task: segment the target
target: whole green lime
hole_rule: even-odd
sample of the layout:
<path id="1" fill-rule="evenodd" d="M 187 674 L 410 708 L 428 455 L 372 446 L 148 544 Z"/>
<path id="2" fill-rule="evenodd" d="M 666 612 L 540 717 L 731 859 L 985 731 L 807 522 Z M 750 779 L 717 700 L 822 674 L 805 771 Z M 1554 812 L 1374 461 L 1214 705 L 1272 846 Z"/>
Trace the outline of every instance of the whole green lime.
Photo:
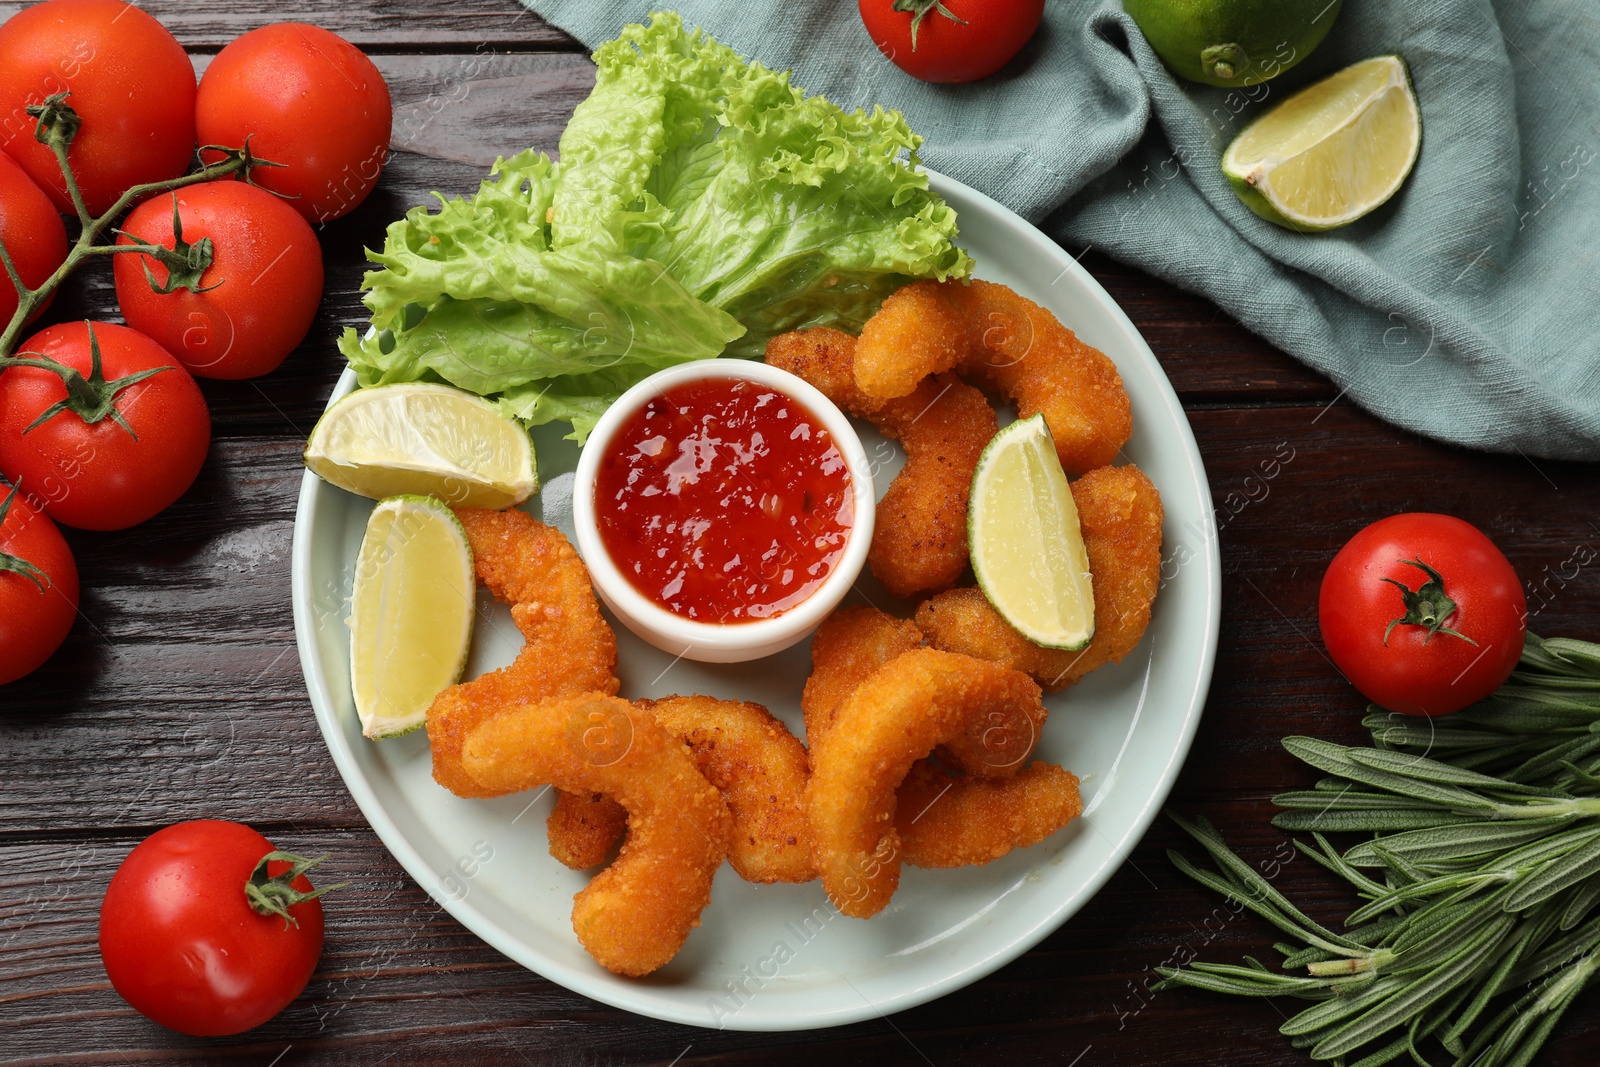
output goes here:
<path id="1" fill-rule="evenodd" d="M 1321 43 L 1338 15 L 1343 0 L 1124 0 L 1124 7 L 1143 32 L 1152 48 L 1176 74 L 1193 81 L 1224 87 L 1246 86 L 1266 81 L 1299 63 Z"/>

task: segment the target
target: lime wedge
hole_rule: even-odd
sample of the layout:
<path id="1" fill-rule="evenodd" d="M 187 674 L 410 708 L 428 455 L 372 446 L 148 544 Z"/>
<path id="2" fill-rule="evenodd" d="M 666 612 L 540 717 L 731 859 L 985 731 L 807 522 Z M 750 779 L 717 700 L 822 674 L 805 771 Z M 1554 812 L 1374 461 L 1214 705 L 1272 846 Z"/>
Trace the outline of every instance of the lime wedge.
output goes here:
<path id="1" fill-rule="evenodd" d="M 1027 639 L 1041 646 L 1074 650 L 1086 646 L 1095 633 L 1093 587 L 1077 510 L 1051 435 L 1041 414 L 1002 428 L 985 448 L 974 473 L 968 521 L 972 565 L 979 587 L 1000 614 Z"/>
<path id="2" fill-rule="evenodd" d="M 1321 231 L 1351 223 L 1386 202 L 1402 185 L 1418 157 L 1422 133 L 1420 114 L 1402 58 L 1388 54 L 1356 63 L 1282 101 L 1245 128 L 1224 153 L 1221 167 L 1239 196 L 1253 211 L 1269 221 L 1299 230 Z"/>
<path id="3" fill-rule="evenodd" d="M 360 389 L 339 400 L 322 416 L 311 435 L 304 453 L 306 466 L 330 483 L 373 500 L 400 494 L 426 494 L 456 505 L 502 509 L 525 501 L 537 488 L 532 443 L 525 431 L 480 397 L 445 385 L 409 383 Z"/>
<path id="4" fill-rule="evenodd" d="M 423 725 L 426 711 L 439 692 L 459 680 L 466 661 L 475 609 L 474 559 L 463 527 L 448 505 L 427 496 L 399 496 L 381 501 L 371 514 L 358 555 L 348 624 L 351 636 L 351 680 L 356 709 L 365 737 L 382 738 L 407 733 Z"/>

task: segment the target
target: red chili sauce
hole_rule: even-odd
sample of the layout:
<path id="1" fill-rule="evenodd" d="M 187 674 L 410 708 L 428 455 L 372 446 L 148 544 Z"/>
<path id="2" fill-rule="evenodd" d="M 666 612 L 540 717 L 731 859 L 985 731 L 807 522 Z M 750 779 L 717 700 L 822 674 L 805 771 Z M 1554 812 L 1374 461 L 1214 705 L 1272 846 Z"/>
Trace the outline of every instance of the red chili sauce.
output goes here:
<path id="1" fill-rule="evenodd" d="M 602 543 L 619 569 L 644 597 L 674 613 L 696 621 L 734 623 L 772 618 L 800 604 L 829 576 L 844 550 L 854 519 L 852 479 L 842 454 L 822 421 L 795 399 L 766 385 L 740 379 L 709 379 L 676 387 L 650 401 L 620 427 L 596 473 L 595 508 Z"/>

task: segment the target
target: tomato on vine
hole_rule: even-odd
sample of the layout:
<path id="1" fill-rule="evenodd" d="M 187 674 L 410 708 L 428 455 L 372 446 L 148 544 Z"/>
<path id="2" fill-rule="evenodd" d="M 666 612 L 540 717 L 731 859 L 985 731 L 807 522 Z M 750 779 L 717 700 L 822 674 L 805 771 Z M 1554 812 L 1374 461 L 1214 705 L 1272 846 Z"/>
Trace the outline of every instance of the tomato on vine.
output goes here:
<path id="1" fill-rule="evenodd" d="M 198 270 L 172 270 L 144 255 L 122 254 L 113 258 L 116 297 L 128 325 L 154 339 L 198 377 L 239 380 L 272 372 L 305 337 L 321 300 L 324 279 L 320 245 L 309 224 L 289 203 L 257 187 L 236 180 L 200 184 L 143 202 L 128 215 L 117 243 L 127 246 L 135 239 L 186 255 L 205 248 L 210 265 Z"/>
<path id="2" fill-rule="evenodd" d="M 304 874 L 319 861 L 281 852 L 251 827 L 221 819 L 179 823 L 156 832 L 135 847 L 111 879 L 100 912 L 99 949 L 112 986 L 133 1007 L 159 1024 L 196 1037 L 237 1034 L 271 1020 L 301 993 L 314 971 L 322 949 L 324 929 L 321 895 L 341 886 L 315 890 Z"/>
<path id="3" fill-rule="evenodd" d="M 41 666 L 65 640 L 76 616 L 79 599 L 79 579 L 73 555 L 55 524 L 19 494 L 20 486 L 11 486 L 0 499 L 0 686 L 22 677 Z"/>
<path id="4" fill-rule="evenodd" d="M 1497 547 L 1479 530 L 1458 518 L 1430 513 L 1405 513 L 1377 521 L 1356 534 L 1335 556 L 1324 577 L 1319 595 L 1319 622 L 1324 643 L 1335 665 L 1366 698 L 1386 709 L 1406 715 L 1435 716 L 1454 712 L 1490 695 L 1503 684 L 1520 659 L 1526 631 L 1526 598 L 1513 568 Z"/>
<path id="5" fill-rule="evenodd" d="M 61 524 L 84 529 L 111 530 L 137 525 L 165 509 L 190 487 L 202 466 L 210 441 L 210 417 L 203 397 L 192 378 L 173 357 L 148 337 L 124 326 L 73 321 L 44 329 L 19 346 L 19 356 L 0 359 L 0 470 L 10 481 L 25 480 L 30 498 Z"/>

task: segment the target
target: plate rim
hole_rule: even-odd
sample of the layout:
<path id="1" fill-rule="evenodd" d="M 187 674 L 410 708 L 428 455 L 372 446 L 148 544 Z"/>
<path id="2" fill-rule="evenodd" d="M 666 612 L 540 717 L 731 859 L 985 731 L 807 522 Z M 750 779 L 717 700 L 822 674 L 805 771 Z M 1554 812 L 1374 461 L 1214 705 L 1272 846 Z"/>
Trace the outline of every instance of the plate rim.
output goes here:
<path id="1" fill-rule="evenodd" d="M 474 935 L 519 965 L 567 989 L 607 1005 L 639 1015 L 700 1028 L 766 1032 L 783 1032 L 838 1027 L 919 1006 L 972 984 L 1025 954 L 1079 911 L 1129 858 L 1171 791 L 1193 744 L 1212 677 L 1220 634 L 1220 554 L 1214 508 L 1204 507 L 1202 566 L 1206 623 L 1201 639 L 1199 668 L 1187 697 L 1181 728 L 1153 789 L 1099 867 L 1021 933 L 933 981 L 909 984 L 902 993 L 853 1006 L 819 1010 L 795 1019 L 768 1013 L 739 1011 L 717 1025 L 659 1000 L 619 997 L 616 976 L 593 974 L 547 958 L 468 902 L 432 892 L 418 872 L 432 869 L 377 797 L 335 721 L 336 711 L 320 668 L 321 653 L 313 636 L 310 539 L 306 517 L 321 480 L 307 469 L 297 498 L 291 556 L 291 592 L 296 646 L 318 728 L 344 784 L 373 831 L 418 887 Z M 1032 224 L 982 192 L 925 167 L 932 190 L 947 199 L 968 199 L 1012 224 L 1015 236 L 1062 265 L 1062 277 L 1071 275 L 1155 368 L 1154 392 L 1180 430 L 1181 457 L 1198 486 L 1210 486 L 1192 429 L 1170 380 L 1144 338 L 1120 306 L 1076 258 Z M 347 365 L 329 397 L 329 405 L 354 387 L 354 373 Z"/>

